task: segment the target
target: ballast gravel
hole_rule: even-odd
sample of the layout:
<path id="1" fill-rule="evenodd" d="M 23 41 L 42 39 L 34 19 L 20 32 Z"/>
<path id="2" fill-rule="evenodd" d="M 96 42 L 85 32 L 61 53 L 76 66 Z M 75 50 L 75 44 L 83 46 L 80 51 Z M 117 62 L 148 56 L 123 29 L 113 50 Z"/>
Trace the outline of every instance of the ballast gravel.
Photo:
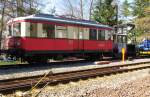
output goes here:
<path id="1" fill-rule="evenodd" d="M 50 86 L 50 85 L 43 89 L 41 93 L 39 93 L 38 97 L 150 97 L 150 69 L 144 69 L 142 70 L 141 70 L 130 72 L 119 74 L 112 74 L 114 75 L 100 77 L 92 78 L 84 80 L 80 80 L 76 82 L 71 82 L 63 84 L 59 84 L 55 86 Z M 35 89 L 33 95 L 36 95 L 40 89 Z"/>

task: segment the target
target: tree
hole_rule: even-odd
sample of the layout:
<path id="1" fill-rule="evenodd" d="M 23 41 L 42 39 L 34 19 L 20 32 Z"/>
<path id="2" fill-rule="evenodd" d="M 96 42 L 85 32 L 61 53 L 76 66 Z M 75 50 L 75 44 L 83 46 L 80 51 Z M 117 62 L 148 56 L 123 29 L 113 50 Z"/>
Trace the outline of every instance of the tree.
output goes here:
<path id="1" fill-rule="evenodd" d="M 97 0 L 62 0 L 64 1 L 61 5 L 61 13 L 58 14 L 60 15 L 64 15 L 62 16 L 68 17 L 80 19 L 93 19 L 91 18 L 92 16 L 93 6 L 95 1 Z"/>
<path id="2" fill-rule="evenodd" d="M 131 15 L 130 7 L 130 3 L 129 5 L 128 0 L 125 0 L 123 3 L 123 9 L 122 13 L 126 18 Z"/>
<path id="3" fill-rule="evenodd" d="M 137 16 L 138 18 L 143 17 L 146 15 L 143 13 L 145 9 L 146 8 L 150 6 L 150 0 L 136 0 L 134 1 L 133 10 L 133 16 Z"/>
<path id="4" fill-rule="evenodd" d="M 14 17 L 16 17 L 28 15 L 37 13 L 39 10 L 37 9 L 38 5 L 38 4 L 37 0 L 9 0 L 8 5 L 9 3 L 8 9 L 11 10 L 12 13 L 10 14 L 13 14 Z"/>
<path id="5" fill-rule="evenodd" d="M 68 1 L 63 3 L 63 8 L 64 8 L 62 12 L 64 12 L 62 15 L 66 17 L 75 18 L 82 18 L 82 20 L 84 16 L 83 13 L 84 12 L 83 9 L 84 9 L 83 0 L 78 0 L 74 1 L 70 0 L 67 0 Z M 67 1 L 65 0 L 63 0 L 65 1 Z"/>
<path id="6" fill-rule="evenodd" d="M 95 1 L 91 0 L 90 4 L 89 13 L 89 20 L 93 19 L 92 18 L 92 16 L 93 4 L 93 2 Z"/>
<path id="7" fill-rule="evenodd" d="M 80 5 L 81 17 L 83 20 L 83 0 L 80 0 Z"/>
<path id="8" fill-rule="evenodd" d="M 8 19 L 16 17 L 24 16 L 37 13 L 38 12 L 40 11 L 37 9 L 39 4 L 37 1 L 38 0 L 0 0 L 0 14 L 1 12 L 0 16 L 1 20 L 0 21 L 0 43 L 2 38 L 2 34 L 4 31 L 4 27 L 7 25 L 5 24 Z M 1 44 L 0 47 L 1 49 Z"/>
<path id="9" fill-rule="evenodd" d="M 0 1 L 2 10 L 0 10 L 1 12 L 1 19 L 0 23 L 1 21 L 0 26 L 1 30 L 0 31 L 0 49 L 1 47 L 2 34 L 4 27 L 4 18 L 5 16 L 4 15 L 6 10 L 6 6 L 7 0 L 2 0 L 4 1 Z"/>
<path id="10" fill-rule="evenodd" d="M 113 0 L 98 0 L 96 5 L 94 9 L 93 16 L 94 20 L 95 20 L 100 23 L 106 23 L 111 25 L 115 25 L 117 23 L 117 19 L 115 18 L 117 13 L 116 11 L 115 13 L 115 6 L 114 8 L 111 4 Z"/>
<path id="11" fill-rule="evenodd" d="M 135 19 L 135 23 L 137 27 L 137 29 L 141 29 L 142 33 L 143 32 L 149 33 L 148 32 L 150 33 L 150 17 L 149 19 L 150 15 L 150 7 L 146 7 L 148 8 L 145 8 L 143 14 L 144 12 L 144 17 L 138 18 Z"/>
<path id="12" fill-rule="evenodd" d="M 137 34 L 136 33 L 137 37 L 142 37 L 140 38 L 139 39 L 139 40 L 146 37 L 145 36 L 147 37 L 145 38 L 150 38 L 147 34 L 150 33 L 150 17 L 149 19 L 150 15 L 150 0 L 135 0 L 134 8 L 133 13 L 134 17 L 136 17 L 134 20 L 134 22 L 136 26 L 135 30 L 134 30 Z"/>

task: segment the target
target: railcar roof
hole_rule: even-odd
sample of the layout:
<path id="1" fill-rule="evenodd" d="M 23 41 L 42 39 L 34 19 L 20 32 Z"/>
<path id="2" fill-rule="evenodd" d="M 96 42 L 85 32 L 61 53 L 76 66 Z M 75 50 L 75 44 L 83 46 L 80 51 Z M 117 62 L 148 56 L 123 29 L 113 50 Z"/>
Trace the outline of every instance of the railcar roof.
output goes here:
<path id="1" fill-rule="evenodd" d="M 35 15 L 25 16 L 27 17 L 22 17 L 14 18 L 13 21 L 22 20 L 36 20 L 43 21 L 56 22 L 70 24 L 74 24 L 86 26 L 91 26 L 100 28 L 113 29 L 113 28 L 107 25 L 96 23 L 98 22 L 87 20 L 76 19 L 61 17 L 62 16 L 57 16 L 46 14 L 33 14 Z"/>

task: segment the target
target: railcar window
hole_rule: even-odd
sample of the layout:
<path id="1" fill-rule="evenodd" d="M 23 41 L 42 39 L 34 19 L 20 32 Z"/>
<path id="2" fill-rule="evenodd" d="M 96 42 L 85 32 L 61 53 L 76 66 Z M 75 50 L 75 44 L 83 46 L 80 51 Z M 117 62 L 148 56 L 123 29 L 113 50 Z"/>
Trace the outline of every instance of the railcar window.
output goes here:
<path id="1" fill-rule="evenodd" d="M 104 33 L 108 34 L 106 36 L 106 40 L 111 40 L 111 33 L 112 35 L 111 30 L 105 30 L 108 31 Z"/>
<path id="2" fill-rule="evenodd" d="M 126 43 L 127 41 L 127 37 L 123 35 L 119 35 L 117 40 L 118 40 L 119 43 Z"/>
<path id="3" fill-rule="evenodd" d="M 118 28 L 118 33 L 123 33 L 123 32 L 122 28 Z"/>
<path id="4" fill-rule="evenodd" d="M 95 29 L 90 29 L 89 38 L 91 40 L 97 40 L 97 30 Z"/>
<path id="5" fill-rule="evenodd" d="M 79 39 L 83 39 L 83 36 L 84 28 L 79 28 Z"/>
<path id="6" fill-rule="evenodd" d="M 68 39 L 78 39 L 78 27 L 69 26 L 67 27 L 68 35 Z"/>
<path id="7" fill-rule="evenodd" d="M 122 37 L 122 42 L 125 43 L 127 42 L 127 37 L 125 36 Z"/>
<path id="8" fill-rule="evenodd" d="M 89 28 L 83 28 L 83 39 L 89 40 Z"/>
<path id="9" fill-rule="evenodd" d="M 31 23 L 30 26 L 30 37 L 37 37 L 37 23 Z"/>
<path id="10" fill-rule="evenodd" d="M 56 35 L 57 33 L 56 38 L 67 38 L 67 27 L 63 26 L 56 26 Z"/>
<path id="11" fill-rule="evenodd" d="M 98 40 L 105 40 L 105 31 L 103 30 L 98 30 Z"/>
<path id="12" fill-rule="evenodd" d="M 126 34 L 127 32 L 127 28 L 123 28 L 123 33 Z"/>
<path id="13" fill-rule="evenodd" d="M 21 36 L 21 24 L 20 23 L 15 23 L 15 24 L 13 24 L 13 36 Z M 11 29 L 11 28 L 10 28 Z M 10 30 L 11 31 L 11 30 Z"/>
<path id="14" fill-rule="evenodd" d="M 117 41 L 119 42 L 117 43 L 122 43 L 122 36 L 118 36 Z"/>
<path id="15" fill-rule="evenodd" d="M 42 33 L 43 37 L 54 38 L 55 38 L 55 25 L 51 25 L 43 24 L 43 35 Z"/>

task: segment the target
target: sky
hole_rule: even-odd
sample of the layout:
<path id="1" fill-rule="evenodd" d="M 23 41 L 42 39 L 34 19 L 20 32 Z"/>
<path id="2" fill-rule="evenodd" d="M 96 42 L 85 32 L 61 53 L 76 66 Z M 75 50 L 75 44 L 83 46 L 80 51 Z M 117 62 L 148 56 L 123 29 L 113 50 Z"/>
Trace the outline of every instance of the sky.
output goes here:
<path id="1" fill-rule="evenodd" d="M 49 8 L 53 8 L 55 6 L 56 7 L 56 11 L 58 11 L 58 13 L 64 3 L 64 1 L 68 1 L 66 0 L 44 0 L 45 7 L 46 8 L 42 9 L 42 11 L 47 12 Z M 125 0 L 114 0 L 120 2 L 121 3 Z M 128 0 L 129 3 L 131 3 L 135 0 Z M 77 0 L 70 0 L 71 2 L 74 1 L 79 1 Z M 86 0 L 88 1 L 90 0 Z"/>
<path id="2" fill-rule="evenodd" d="M 49 10 L 55 7 L 56 11 L 56 13 L 61 13 L 58 11 L 62 8 L 60 7 L 63 2 L 61 1 L 63 0 L 46 0 L 42 3 L 45 5 L 41 10 L 43 11 L 41 12 L 48 13 L 51 11 Z"/>
<path id="3" fill-rule="evenodd" d="M 45 6 L 41 8 L 40 8 L 43 13 L 47 13 L 50 14 L 51 12 L 51 10 L 49 10 L 55 8 L 55 11 L 57 15 L 62 15 L 64 13 L 64 9 L 66 11 L 65 7 L 67 6 L 66 3 L 67 2 L 63 2 L 68 0 L 66 0 L 44 0 L 43 5 Z M 78 1 L 80 0 L 70 0 L 73 5 L 77 5 L 80 3 Z M 87 13 L 89 9 L 87 8 L 90 6 L 86 5 L 88 7 L 84 9 L 86 10 L 84 10 L 86 15 L 86 13 Z M 122 4 L 124 0 L 115 0 L 117 1 L 121 4 Z M 135 0 L 128 0 L 129 3 L 131 3 Z M 91 0 L 86 0 L 89 1 Z M 120 7 L 119 9 L 121 9 Z"/>

